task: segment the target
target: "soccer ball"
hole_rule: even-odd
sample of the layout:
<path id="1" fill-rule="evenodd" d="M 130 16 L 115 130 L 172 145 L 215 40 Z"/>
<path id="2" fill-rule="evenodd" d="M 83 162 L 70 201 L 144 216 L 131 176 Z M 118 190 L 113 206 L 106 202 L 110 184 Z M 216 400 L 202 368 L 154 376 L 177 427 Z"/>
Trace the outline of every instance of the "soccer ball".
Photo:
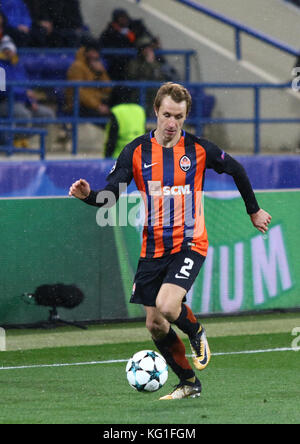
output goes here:
<path id="1" fill-rule="evenodd" d="M 127 378 L 130 386 L 139 391 L 153 392 L 159 390 L 166 382 L 168 378 L 168 367 L 164 358 L 157 352 L 149 350 L 145 350 L 137 353 L 128 361 L 126 368 Z"/>

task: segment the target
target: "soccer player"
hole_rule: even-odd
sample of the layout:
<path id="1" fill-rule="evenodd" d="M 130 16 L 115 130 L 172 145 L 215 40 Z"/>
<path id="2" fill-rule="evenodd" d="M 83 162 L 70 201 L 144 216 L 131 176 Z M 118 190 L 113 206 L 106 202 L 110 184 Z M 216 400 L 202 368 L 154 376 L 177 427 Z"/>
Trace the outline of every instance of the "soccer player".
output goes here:
<path id="1" fill-rule="evenodd" d="M 179 383 L 170 394 L 160 399 L 165 400 L 178 399 L 201 396 L 201 384 L 187 358 L 184 344 L 173 328 L 173 324 L 188 336 L 193 356 L 193 364 L 197 370 L 205 370 L 210 360 L 210 350 L 204 329 L 186 303 L 186 295 L 193 284 L 204 262 L 208 248 L 208 242 L 203 211 L 202 198 L 205 170 L 210 167 L 220 174 L 226 173 L 232 176 L 245 203 L 246 209 L 254 226 L 264 234 L 267 230 L 272 217 L 259 207 L 250 182 L 244 169 L 236 160 L 209 141 L 195 136 L 184 131 L 183 126 L 191 107 L 192 100 L 188 90 L 179 84 L 167 83 L 160 88 L 154 101 L 154 110 L 157 117 L 157 129 L 131 142 L 125 147 L 107 178 L 106 195 L 109 190 L 117 200 L 120 193 L 119 183 L 129 184 L 133 178 L 144 200 L 146 214 L 141 255 L 133 286 L 132 303 L 144 304 L 146 314 L 146 325 L 158 349 L 179 379 Z M 109 205 L 108 200 L 101 197 L 101 192 L 93 191 L 85 180 L 80 179 L 71 186 L 69 194 L 91 205 L 98 206 Z"/>

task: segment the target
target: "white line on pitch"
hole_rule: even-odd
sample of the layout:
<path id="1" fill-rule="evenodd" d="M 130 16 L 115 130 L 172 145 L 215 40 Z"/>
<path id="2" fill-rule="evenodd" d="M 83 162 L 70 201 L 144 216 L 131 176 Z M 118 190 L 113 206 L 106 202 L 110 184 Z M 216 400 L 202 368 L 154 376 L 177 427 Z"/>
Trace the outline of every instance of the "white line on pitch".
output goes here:
<path id="1" fill-rule="evenodd" d="M 234 355 L 253 354 L 263 353 L 278 352 L 294 351 L 295 352 L 300 351 L 300 347 L 295 347 L 297 348 L 279 348 L 269 349 L 255 350 L 241 351 L 233 352 L 215 353 L 211 355 L 213 356 L 217 356 Z"/>
<path id="2" fill-rule="evenodd" d="M 32 365 L 22 366 L 18 366 L 0 367 L 0 371 L 3 370 L 11 370 L 26 369 L 45 368 L 66 367 L 75 366 L 94 365 L 111 364 L 120 363 L 124 363 L 128 361 L 128 359 L 122 359 L 118 360 L 94 361 L 87 362 L 71 363 L 44 364 Z M 295 348 L 277 348 L 271 349 L 253 350 L 243 351 L 229 352 L 213 353 L 212 356 L 220 356 L 235 355 L 258 354 L 274 352 L 300 351 L 300 347 Z"/>

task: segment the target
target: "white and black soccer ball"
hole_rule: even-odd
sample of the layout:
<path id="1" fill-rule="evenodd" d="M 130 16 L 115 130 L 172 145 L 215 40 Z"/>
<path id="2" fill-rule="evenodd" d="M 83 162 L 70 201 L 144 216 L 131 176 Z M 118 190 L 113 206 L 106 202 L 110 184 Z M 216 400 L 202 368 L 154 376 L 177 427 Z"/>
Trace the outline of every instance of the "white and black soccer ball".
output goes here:
<path id="1" fill-rule="evenodd" d="M 126 368 L 127 378 L 130 385 L 132 387 L 138 391 L 153 392 L 159 390 L 166 382 L 168 378 L 168 367 L 166 361 L 160 354 L 155 351 L 148 350 L 144 350 L 135 354 L 128 362 Z"/>

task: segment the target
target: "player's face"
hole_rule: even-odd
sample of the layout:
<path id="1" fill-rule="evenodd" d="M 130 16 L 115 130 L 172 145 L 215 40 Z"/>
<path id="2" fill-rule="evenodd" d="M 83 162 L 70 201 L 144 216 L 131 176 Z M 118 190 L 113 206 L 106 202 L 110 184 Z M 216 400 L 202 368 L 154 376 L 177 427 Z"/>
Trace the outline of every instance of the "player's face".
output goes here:
<path id="1" fill-rule="evenodd" d="M 159 109 L 155 111 L 157 118 L 157 134 L 160 139 L 163 140 L 164 145 L 173 144 L 178 142 L 181 135 L 181 131 L 183 126 L 186 119 L 187 111 L 187 103 L 184 101 L 177 103 L 169 96 L 163 98 L 161 105 Z"/>

